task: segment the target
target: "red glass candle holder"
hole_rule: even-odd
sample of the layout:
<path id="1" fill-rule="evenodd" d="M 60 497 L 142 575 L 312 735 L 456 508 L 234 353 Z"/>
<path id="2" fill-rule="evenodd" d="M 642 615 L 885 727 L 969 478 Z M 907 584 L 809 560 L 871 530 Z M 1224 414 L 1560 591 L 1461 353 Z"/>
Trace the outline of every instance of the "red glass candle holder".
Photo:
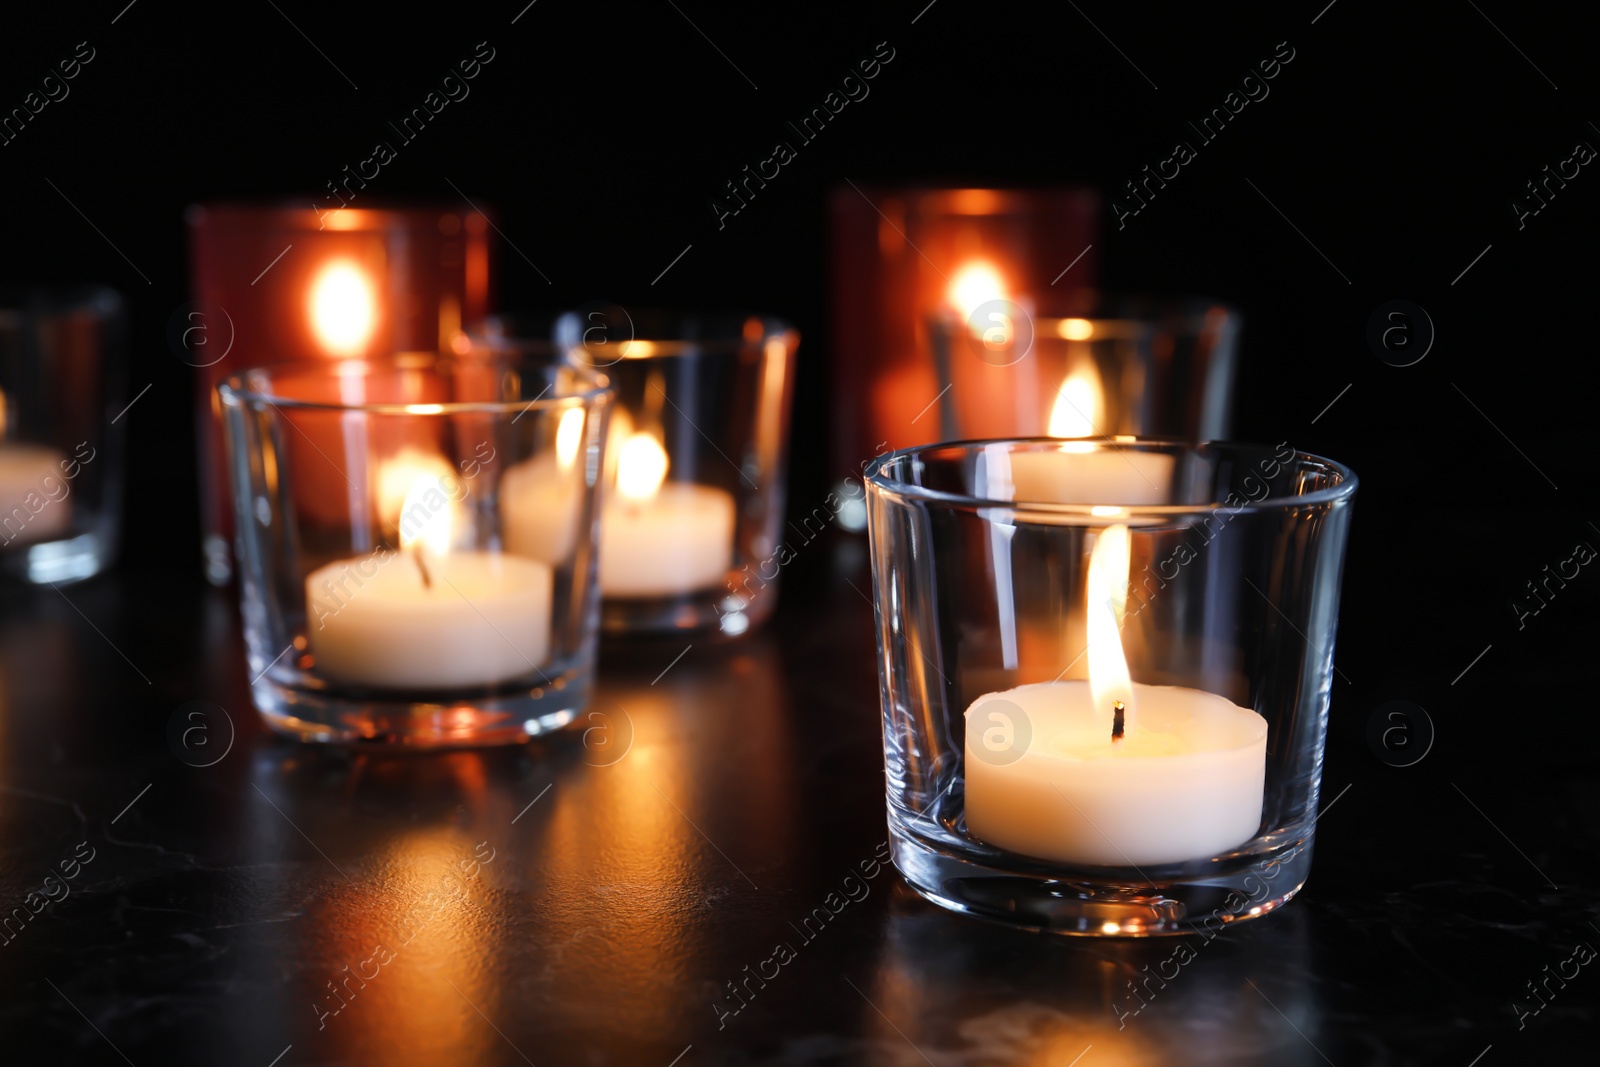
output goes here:
<path id="1" fill-rule="evenodd" d="M 1098 194 L 1083 188 L 1008 190 L 971 188 L 903 189 L 846 186 L 835 191 L 830 201 L 833 395 L 836 413 L 833 461 L 840 474 L 858 472 L 861 462 L 884 450 L 954 438 L 956 407 L 941 383 L 951 383 L 957 355 L 940 346 L 935 325 L 944 317 L 990 322 L 1003 331 L 1034 315 L 1068 314 L 1076 295 L 1096 283 Z M 986 413 L 990 425 L 962 426 L 970 436 L 1003 436 L 1015 432 L 1006 412 L 1016 410 L 1015 397 L 1037 388 L 1026 376 L 1034 370 L 991 365 L 962 383 L 962 409 Z"/>
<path id="2" fill-rule="evenodd" d="M 191 303 L 174 316 L 168 330 L 175 352 L 197 368 L 196 401 L 204 555 L 207 577 L 220 586 L 231 579 L 233 530 L 217 384 L 242 366 L 291 361 L 349 360 L 401 351 L 466 352 L 468 332 L 477 329 L 488 311 L 489 221 L 466 205 L 349 208 L 323 213 L 310 206 L 221 203 L 191 206 L 187 214 L 191 256 Z M 326 492 L 310 494 L 315 500 L 344 501 L 344 443 L 334 434 L 314 444 L 328 454 L 326 469 L 311 476 L 327 481 Z"/>

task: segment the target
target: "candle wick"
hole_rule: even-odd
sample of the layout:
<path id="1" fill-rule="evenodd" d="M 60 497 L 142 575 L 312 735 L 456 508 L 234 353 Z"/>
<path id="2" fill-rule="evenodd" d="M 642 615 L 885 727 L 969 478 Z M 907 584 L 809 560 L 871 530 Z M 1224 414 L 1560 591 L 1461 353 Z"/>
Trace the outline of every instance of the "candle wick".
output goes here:
<path id="1" fill-rule="evenodd" d="M 1115 701 L 1113 705 L 1113 717 L 1112 742 L 1120 741 L 1125 735 L 1125 704 L 1121 701 Z"/>
<path id="2" fill-rule="evenodd" d="M 425 564 L 421 548 L 420 547 L 414 551 L 414 559 L 421 576 L 424 589 L 431 589 L 431 578 L 428 570 Z"/>

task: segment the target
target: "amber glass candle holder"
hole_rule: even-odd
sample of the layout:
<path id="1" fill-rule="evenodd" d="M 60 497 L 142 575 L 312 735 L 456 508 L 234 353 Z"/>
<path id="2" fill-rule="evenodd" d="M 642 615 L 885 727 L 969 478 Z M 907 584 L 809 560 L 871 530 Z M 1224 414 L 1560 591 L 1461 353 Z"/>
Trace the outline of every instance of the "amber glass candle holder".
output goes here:
<path id="1" fill-rule="evenodd" d="M 1118 435 L 1166 438 L 1198 442 L 1229 438 L 1241 319 L 1235 309 L 1215 300 L 1102 295 L 1086 291 L 1064 303 L 1061 315 L 1037 315 L 1005 300 L 980 304 L 964 320 L 949 308 L 930 315 L 926 325 L 934 363 L 942 375 L 939 399 L 927 410 L 925 420 L 938 426 L 940 440 L 1046 435 L 1064 438 Z"/>
<path id="2" fill-rule="evenodd" d="M 1097 285 L 1100 197 L 1088 188 L 900 187 L 846 184 L 832 191 L 829 201 L 833 465 L 840 477 L 858 474 L 862 462 L 891 449 L 966 436 L 998 437 L 1024 432 L 1010 422 L 1017 398 L 1033 387 L 1030 367 L 983 366 L 960 350 L 937 350 L 929 331 L 930 319 L 951 313 L 961 322 L 985 312 L 1040 316 L 1060 313 L 1079 291 Z M 945 390 L 957 370 L 969 381 L 967 412 L 975 430 L 958 434 Z"/>
<path id="3" fill-rule="evenodd" d="M 190 207 L 187 216 L 191 255 L 191 301 L 169 321 L 169 347 L 195 368 L 204 559 L 208 579 L 224 585 L 232 575 L 232 531 L 217 383 L 244 367 L 298 360 L 331 361 L 375 357 L 397 352 L 465 352 L 468 334 L 487 312 L 489 265 L 488 220 L 467 205 L 319 208 L 307 204 L 207 204 Z"/>

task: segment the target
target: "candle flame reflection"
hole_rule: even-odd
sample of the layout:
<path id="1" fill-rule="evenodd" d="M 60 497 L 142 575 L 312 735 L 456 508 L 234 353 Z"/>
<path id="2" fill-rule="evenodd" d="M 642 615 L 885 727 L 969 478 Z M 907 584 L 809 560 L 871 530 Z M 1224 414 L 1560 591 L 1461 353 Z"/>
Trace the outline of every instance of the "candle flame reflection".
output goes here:
<path id="1" fill-rule="evenodd" d="M 1091 554 L 1087 579 L 1087 653 L 1089 684 L 1094 714 L 1110 719 L 1115 702 L 1125 705 L 1126 732 L 1133 732 L 1136 706 L 1128 665 L 1122 644 L 1119 624 L 1125 613 L 1131 560 L 1131 538 L 1127 525 L 1116 524 L 1099 531 Z"/>
<path id="2" fill-rule="evenodd" d="M 311 287 L 310 306 L 311 325 L 317 340 L 329 354 L 340 356 L 361 355 L 372 337 L 376 324 L 376 296 L 372 282 L 366 273 L 352 262 L 341 260 L 330 263 L 321 270 Z"/>
<path id="3" fill-rule="evenodd" d="M 618 464 L 617 489 L 625 499 L 636 501 L 648 500 L 658 492 L 668 470 L 669 460 L 664 448 L 651 434 L 642 432 L 631 435 L 623 444 Z"/>
<path id="4" fill-rule="evenodd" d="M 558 466 L 562 471 L 571 470 L 581 445 L 585 418 L 584 411 L 580 408 L 570 408 L 561 415 L 556 432 L 555 447 Z"/>

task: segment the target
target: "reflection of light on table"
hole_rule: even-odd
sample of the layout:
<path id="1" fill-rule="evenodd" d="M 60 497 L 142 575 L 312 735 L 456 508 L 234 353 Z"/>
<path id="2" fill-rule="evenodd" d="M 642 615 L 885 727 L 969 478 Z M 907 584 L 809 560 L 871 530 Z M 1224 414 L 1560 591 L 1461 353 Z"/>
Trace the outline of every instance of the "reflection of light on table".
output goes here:
<path id="1" fill-rule="evenodd" d="M 324 967 L 311 969 L 311 995 L 325 1011 L 341 1003 L 325 983 L 332 978 L 346 1005 L 318 1035 L 340 1046 L 343 1053 L 333 1058 L 391 1063 L 463 1063 L 485 1061 L 501 1039 L 480 1018 L 478 1010 L 497 1020 L 509 1009 L 484 963 L 500 935 L 482 902 L 493 904 L 489 888 L 510 874 L 501 872 L 510 859 L 504 847 L 475 851 L 476 841 L 443 825 L 406 833 L 393 841 L 368 864 L 379 871 L 371 888 L 356 888 L 357 901 L 344 900 L 316 927 L 328 931 L 331 943 L 302 949 L 303 958 L 327 961 Z M 394 956 L 365 982 L 350 976 L 379 944 Z M 480 863 L 483 855 L 494 855 L 488 864 Z"/>

